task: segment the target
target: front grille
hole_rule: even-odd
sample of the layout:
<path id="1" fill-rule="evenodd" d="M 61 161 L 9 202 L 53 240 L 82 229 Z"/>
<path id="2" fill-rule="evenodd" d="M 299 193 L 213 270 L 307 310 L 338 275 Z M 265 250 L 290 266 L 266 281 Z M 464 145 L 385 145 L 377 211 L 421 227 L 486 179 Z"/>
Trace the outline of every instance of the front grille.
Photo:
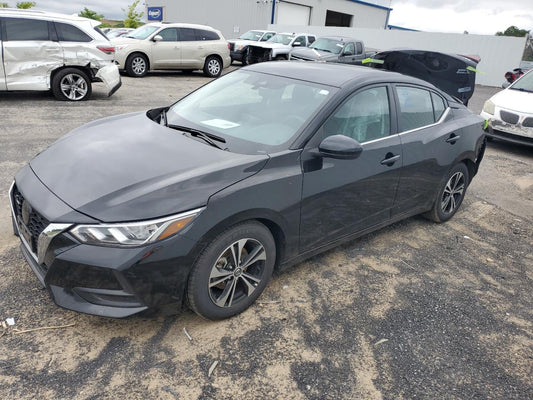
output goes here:
<path id="1" fill-rule="evenodd" d="M 533 127 L 533 117 L 529 117 L 527 118 L 523 121 L 522 126 L 527 127 Z"/>
<path id="2" fill-rule="evenodd" d="M 24 237 L 28 240 L 32 253 L 37 254 L 37 245 L 39 236 L 49 224 L 49 221 L 36 211 L 24 198 L 15 186 L 13 189 L 13 202 L 15 217 L 18 223 L 23 223 L 29 233 L 29 237 Z M 26 201 L 26 207 L 29 212 L 27 217 L 27 224 L 23 215 L 23 208 Z"/>
<path id="3" fill-rule="evenodd" d="M 506 111 L 501 110 L 500 113 L 501 119 L 505 122 L 512 124 L 517 124 L 519 119 L 519 115 Z"/>
<path id="4" fill-rule="evenodd" d="M 249 46 L 248 50 L 248 54 L 249 58 L 252 62 L 259 62 L 270 61 L 271 57 L 271 50 L 269 49 L 265 49 L 261 47 L 253 46 Z"/>

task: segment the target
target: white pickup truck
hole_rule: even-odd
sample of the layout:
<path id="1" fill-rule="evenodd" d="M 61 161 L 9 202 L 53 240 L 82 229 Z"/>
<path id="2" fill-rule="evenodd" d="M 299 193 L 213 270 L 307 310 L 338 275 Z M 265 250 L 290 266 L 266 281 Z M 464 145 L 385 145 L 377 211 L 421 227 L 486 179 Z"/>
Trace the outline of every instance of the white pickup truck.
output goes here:
<path id="1" fill-rule="evenodd" d="M 286 60 L 289 58 L 289 54 L 294 48 L 303 47 L 307 47 L 316 40 L 316 36 L 305 33 L 278 33 L 267 41 L 266 42 L 256 43 L 248 47 L 246 63 L 254 63 L 275 60 Z"/>

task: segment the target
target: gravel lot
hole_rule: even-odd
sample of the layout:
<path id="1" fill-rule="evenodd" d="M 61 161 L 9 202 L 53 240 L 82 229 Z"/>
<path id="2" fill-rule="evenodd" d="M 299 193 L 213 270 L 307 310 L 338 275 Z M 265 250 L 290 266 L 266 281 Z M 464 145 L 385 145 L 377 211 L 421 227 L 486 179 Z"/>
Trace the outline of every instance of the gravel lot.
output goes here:
<path id="1" fill-rule="evenodd" d="M 489 143 L 486 156 L 458 214 L 446 224 L 435 224 L 417 216 L 312 258 L 276 276 L 257 303 L 244 313 L 227 321 L 208 322 L 187 311 L 175 317 L 147 316 L 113 320 L 79 314 L 56 307 L 20 255 L 17 238 L 12 236 L 7 192 L 16 171 L 40 151 L 77 126 L 97 118 L 167 105 L 209 80 L 199 74 L 157 73 L 142 79 L 123 78 L 123 87 L 111 98 L 105 97 L 102 88 L 95 87 L 92 101 L 76 104 L 58 102 L 48 93 L 0 93 L 0 319 L 15 318 L 16 325 L 0 331 L 0 386 L 4 399 L 99 399 L 103 398 L 224 399 L 382 399 L 533 399 L 533 149 L 497 142 Z M 478 87 L 469 107 L 477 113 L 496 88 Z M 35 327 L 63 327 L 25 332 Z"/>

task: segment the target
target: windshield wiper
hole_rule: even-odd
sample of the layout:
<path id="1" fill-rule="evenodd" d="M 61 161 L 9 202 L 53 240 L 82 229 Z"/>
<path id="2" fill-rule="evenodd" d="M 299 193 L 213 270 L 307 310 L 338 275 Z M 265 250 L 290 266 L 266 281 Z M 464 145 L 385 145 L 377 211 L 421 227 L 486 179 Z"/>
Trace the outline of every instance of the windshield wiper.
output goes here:
<path id="1" fill-rule="evenodd" d="M 509 89 L 516 90 L 524 92 L 533 93 L 533 90 L 531 90 L 523 88 L 518 88 L 512 87 Z"/>
<path id="2" fill-rule="evenodd" d="M 191 136 L 200 138 L 210 145 L 219 149 L 224 150 L 221 146 L 217 145 L 214 141 L 223 142 L 221 143 L 226 143 L 225 139 L 219 136 L 191 128 L 179 125 L 168 124 L 167 127 L 185 132 L 190 134 Z"/>

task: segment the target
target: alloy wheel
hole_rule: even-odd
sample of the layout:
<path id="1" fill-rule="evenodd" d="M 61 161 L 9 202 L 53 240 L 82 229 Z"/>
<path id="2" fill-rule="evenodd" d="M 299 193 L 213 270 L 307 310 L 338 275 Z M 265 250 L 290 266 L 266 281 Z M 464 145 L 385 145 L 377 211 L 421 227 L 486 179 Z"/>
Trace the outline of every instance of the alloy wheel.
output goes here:
<path id="1" fill-rule="evenodd" d="M 221 253 L 211 270 L 209 278 L 209 295 L 213 303 L 222 308 L 228 308 L 243 301 L 251 295 L 262 280 L 266 258 L 266 252 L 264 247 L 259 241 L 249 238 L 237 240 Z"/>
<path id="2" fill-rule="evenodd" d="M 146 69 L 146 63 L 143 57 L 136 57 L 132 60 L 131 65 L 131 67 L 133 71 L 136 75 L 143 75 Z"/>
<path id="3" fill-rule="evenodd" d="M 443 213 L 448 214 L 453 213 L 460 203 L 465 189 L 465 177 L 463 173 L 459 171 L 452 175 L 446 184 L 443 193 L 441 201 L 441 209 Z"/>
<path id="4" fill-rule="evenodd" d="M 65 75 L 61 80 L 60 85 L 61 91 L 65 97 L 71 100 L 75 100 L 75 101 L 83 99 L 87 94 L 88 90 L 88 86 L 86 80 L 82 76 L 78 74 L 73 73 Z"/>
<path id="5" fill-rule="evenodd" d="M 208 63 L 207 68 L 211 76 L 216 76 L 219 74 L 220 70 L 220 65 L 219 61 L 215 59 L 211 59 Z"/>

